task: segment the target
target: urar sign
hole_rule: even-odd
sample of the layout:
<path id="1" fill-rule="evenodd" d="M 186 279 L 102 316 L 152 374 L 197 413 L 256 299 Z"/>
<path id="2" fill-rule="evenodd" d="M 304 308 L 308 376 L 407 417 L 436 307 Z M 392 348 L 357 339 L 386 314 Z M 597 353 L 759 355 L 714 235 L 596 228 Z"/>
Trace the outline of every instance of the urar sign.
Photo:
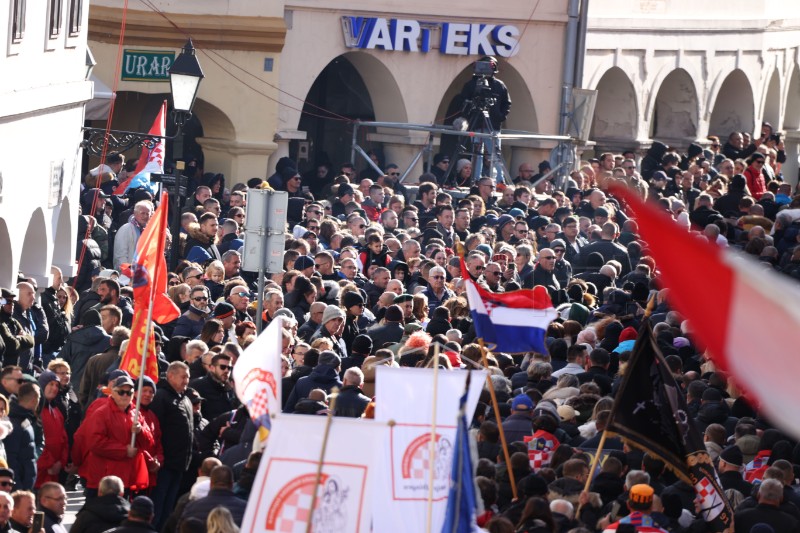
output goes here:
<path id="1" fill-rule="evenodd" d="M 125 49 L 124 52 L 121 76 L 121 80 L 126 81 L 149 81 L 164 82 L 169 80 L 169 70 L 175 58 L 175 51 L 169 51 L 135 50 Z"/>

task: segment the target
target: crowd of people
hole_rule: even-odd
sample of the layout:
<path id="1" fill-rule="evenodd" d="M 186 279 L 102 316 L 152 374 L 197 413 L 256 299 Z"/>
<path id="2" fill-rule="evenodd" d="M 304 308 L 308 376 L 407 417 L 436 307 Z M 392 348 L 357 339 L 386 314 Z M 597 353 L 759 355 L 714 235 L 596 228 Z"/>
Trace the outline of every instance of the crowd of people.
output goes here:
<path id="1" fill-rule="evenodd" d="M 515 179 L 499 184 L 490 176 L 471 176 L 472 161 L 462 158 L 453 167 L 470 190 L 443 188 L 449 156 L 438 153 L 430 172 L 422 175 L 415 193 L 401 183 L 398 165 L 385 164 L 386 174 L 321 164 L 302 176 L 293 160 L 281 158 L 273 175 L 226 187 L 225 177 L 190 166 L 190 194 L 179 216 L 181 233 L 167 237 L 181 259 L 168 275 L 168 293 L 183 314 L 171 323 L 155 325 L 160 380 L 145 379 L 137 413 L 135 380 L 118 367 L 129 341 L 134 305 L 128 274 L 139 236 L 155 210 L 153 193 L 144 188 L 113 194 L 133 164 L 116 155 L 88 174 L 81 199 L 76 275 L 68 284 L 56 266 L 46 289 L 22 272 L 16 288 L 3 288 L 0 310 L 0 460 L 0 527 L 28 531 L 36 508 L 45 512 L 45 531 L 60 531 L 67 490 L 83 487 L 87 500 L 71 530 L 76 533 L 142 525 L 160 531 L 236 531 L 262 454 L 252 448 L 257 429 L 232 390 L 232 367 L 256 336 L 257 275 L 241 270 L 247 191 L 269 187 L 290 193 L 283 270 L 267 274 L 263 297 L 263 327 L 280 317 L 283 330 L 282 401 L 284 413 L 328 415 L 331 394 L 337 394 L 332 416 L 370 417 L 381 396 L 374 383 L 377 365 L 461 370 L 481 367 L 483 356 L 465 294 L 465 277 L 495 293 L 545 286 L 559 315 L 546 332 L 546 353 L 489 353 L 487 359 L 501 419 L 495 417 L 486 388 L 473 418 L 481 510 L 479 525 L 491 532 L 548 532 L 620 530 L 661 531 L 704 531 L 694 506 L 694 489 L 676 477 L 658 458 L 610 437 L 600 473 L 590 472 L 590 460 L 606 424 L 640 324 L 650 320 L 659 347 L 684 395 L 735 512 L 736 531 L 800 531 L 800 446 L 773 421 L 765 420 L 697 347 L 682 316 L 670 306 L 669 293 L 625 203 L 614 196 L 612 183 L 627 186 L 671 215 L 679 226 L 716 246 L 736 248 L 780 274 L 800 280 L 800 199 L 781 175 L 782 145 L 767 123 L 758 139 L 734 131 L 724 145 L 713 136 L 705 148 L 693 143 L 686 154 L 656 142 L 640 162 L 634 153 L 605 153 L 571 173 L 563 190 L 554 187 L 548 162 L 520 165 Z M 554 451 L 546 463 L 529 459 L 530 441 L 545 432 Z M 500 431 L 508 443 L 510 464 L 500 446 Z"/>

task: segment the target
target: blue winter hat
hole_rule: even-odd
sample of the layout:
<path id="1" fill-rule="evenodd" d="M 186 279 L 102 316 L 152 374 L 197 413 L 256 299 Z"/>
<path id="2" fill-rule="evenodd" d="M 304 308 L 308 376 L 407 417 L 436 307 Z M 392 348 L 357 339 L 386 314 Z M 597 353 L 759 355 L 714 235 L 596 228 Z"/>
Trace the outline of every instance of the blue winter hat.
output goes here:
<path id="1" fill-rule="evenodd" d="M 194 263 L 203 264 L 207 261 L 211 259 L 211 256 L 206 250 L 199 246 L 194 246 L 189 252 L 186 258 L 189 261 Z"/>

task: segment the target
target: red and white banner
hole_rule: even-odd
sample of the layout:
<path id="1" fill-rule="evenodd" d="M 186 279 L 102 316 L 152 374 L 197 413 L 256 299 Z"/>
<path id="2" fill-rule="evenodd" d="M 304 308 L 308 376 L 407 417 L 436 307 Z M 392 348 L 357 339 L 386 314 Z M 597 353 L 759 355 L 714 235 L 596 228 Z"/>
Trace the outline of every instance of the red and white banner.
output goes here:
<path id="1" fill-rule="evenodd" d="M 800 359 L 796 355 L 800 342 L 800 284 L 773 271 L 752 258 L 709 244 L 707 240 L 680 228 L 668 215 L 641 201 L 629 190 L 616 188 L 613 192 L 623 197 L 634 211 L 640 234 L 647 243 L 661 273 L 664 287 L 670 289 L 667 302 L 689 320 L 691 332 L 706 348 L 717 367 L 731 374 L 737 385 L 742 388 L 772 422 L 796 438 L 800 438 L 800 404 L 795 393 L 796 379 L 800 372 Z"/>
<path id="2" fill-rule="evenodd" d="M 325 433 L 326 416 L 284 415 L 273 420 L 273 427 L 250 494 L 241 530 L 253 533 L 271 532 L 292 533 L 305 533 L 309 519 L 312 523 L 311 531 L 315 533 L 336 532 L 369 533 L 371 529 L 374 488 L 372 480 L 378 448 L 375 444 L 383 441 L 388 426 L 384 423 L 363 419 L 334 418 L 331 423 L 322 471 L 317 485 L 317 471 Z M 317 492 L 313 513 L 311 509 L 315 487 Z"/>
<path id="3" fill-rule="evenodd" d="M 405 531 L 426 531 L 431 467 L 434 475 L 431 531 L 441 531 L 446 510 L 459 410 L 459 400 L 465 389 L 467 371 L 438 371 L 434 464 L 430 460 L 430 450 L 434 394 L 434 371 L 430 369 L 380 367 L 376 367 L 376 420 L 383 422 L 393 421 L 386 434 L 388 441 L 380 449 L 379 469 L 377 475 L 375 497 L 375 507 L 381 511 L 374 515 L 373 531 L 395 531 L 400 523 Z M 466 416 L 471 420 L 481 391 L 486 382 L 486 371 L 473 371 L 466 407 Z"/>
<path id="4" fill-rule="evenodd" d="M 282 333 L 282 318 L 278 315 L 269 325 L 241 355 L 234 366 L 232 373 L 237 396 L 248 409 L 251 418 L 259 428 L 263 441 L 271 428 L 271 414 L 281 413 L 282 383 L 281 373 Z"/>

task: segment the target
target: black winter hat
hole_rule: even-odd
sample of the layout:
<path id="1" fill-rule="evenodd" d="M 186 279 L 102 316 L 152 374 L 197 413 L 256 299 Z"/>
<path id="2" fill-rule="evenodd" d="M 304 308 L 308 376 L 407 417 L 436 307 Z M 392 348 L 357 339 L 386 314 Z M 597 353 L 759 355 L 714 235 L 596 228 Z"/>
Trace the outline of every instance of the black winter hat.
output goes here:
<path id="1" fill-rule="evenodd" d="M 353 306 L 358 305 L 364 305 L 364 300 L 360 293 L 353 291 L 345 294 L 342 299 L 343 308 L 348 309 Z"/>
<path id="2" fill-rule="evenodd" d="M 373 343 L 371 337 L 361 334 L 356 337 L 353 342 L 351 352 L 362 355 L 367 355 L 372 353 Z"/>
<path id="3" fill-rule="evenodd" d="M 744 464 L 743 456 L 742 452 L 739 447 L 735 445 L 732 445 L 727 447 L 720 453 L 719 458 L 732 466 L 740 467 Z"/>

